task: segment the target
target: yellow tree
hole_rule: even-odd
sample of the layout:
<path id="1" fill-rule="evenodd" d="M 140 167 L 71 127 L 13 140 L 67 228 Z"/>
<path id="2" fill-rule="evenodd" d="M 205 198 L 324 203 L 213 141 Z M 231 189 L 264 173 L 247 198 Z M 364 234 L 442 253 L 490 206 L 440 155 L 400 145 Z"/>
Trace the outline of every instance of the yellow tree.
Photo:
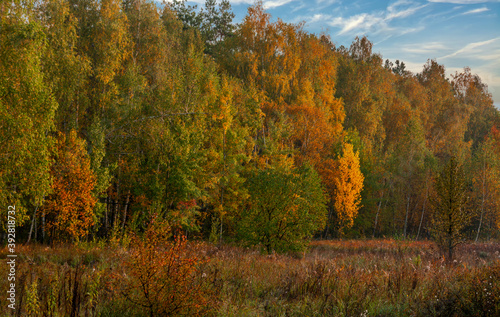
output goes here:
<path id="1" fill-rule="evenodd" d="M 338 167 L 337 172 L 334 178 L 334 186 L 333 206 L 336 213 L 341 232 L 344 228 L 351 228 L 360 208 L 361 194 L 363 186 L 364 177 L 360 169 L 360 165 L 359 154 L 353 150 L 353 144 L 345 143 L 343 147 L 343 155 L 338 160 Z"/>

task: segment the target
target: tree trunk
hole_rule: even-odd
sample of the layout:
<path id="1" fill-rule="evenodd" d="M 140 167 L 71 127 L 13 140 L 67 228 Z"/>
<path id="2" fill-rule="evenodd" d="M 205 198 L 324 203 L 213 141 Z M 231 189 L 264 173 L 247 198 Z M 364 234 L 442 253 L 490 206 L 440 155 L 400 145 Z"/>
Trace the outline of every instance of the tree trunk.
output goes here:
<path id="1" fill-rule="evenodd" d="M 120 201 L 120 173 L 121 175 L 120 163 L 121 155 L 119 155 L 118 164 L 118 170 L 117 189 L 117 195 L 115 201 L 115 209 L 113 217 L 113 231 L 114 229 L 118 230 L 118 228 L 119 224 L 117 223 Z"/>
<path id="2" fill-rule="evenodd" d="M 425 211 L 426 203 L 428 195 L 428 179 L 426 179 L 426 192 L 423 204 L 422 212 L 421 217 L 417 234 L 416 240 L 420 239 L 419 238 L 420 233 L 423 221 Z"/>
<path id="3" fill-rule="evenodd" d="M 333 215 L 333 207 L 330 205 L 328 209 L 328 213 L 327 222 L 324 231 L 323 235 L 323 239 L 327 239 L 328 234 L 330 229 L 329 226 L 330 222 L 331 223 Z"/>
<path id="4" fill-rule="evenodd" d="M 38 231 L 38 225 L 36 217 L 35 218 L 35 224 L 34 228 L 35 232 L 34 233 L 34 237 L 35 241 L 38 241 L 38 235 L 37 237 Z"/>
<path id="5" fill-rule="evenodd" d="M 220 227 L 219 244 L 222 244 L 223 228 L 223 213 L 224 193 L 224 186 L 221 181 L 219 181 L 220 191 Z M 225 145 L 226 141 L 225 132 L 224 130 L 223 137 L 223 150 L 222 148 L 223 154 L 223 169 L 222 174 L 225 175 L 225 168 L 226 160 Z"/>
<path id="6" fill-rule="evenodd" d="M 31 224 L 29 233 L 28 238 L 25 244 L 26 246 L 30 242 L 33 230 L 36 218 L 36 213 L 38 209 L 39 205 L 38 203 L 33 214 L 33 216 Z"/>
<path id="7" fill-rule="evenodd" d="M 478 227 L 477 234 L 475 240 L 475 242 L 477 242 L 479 237 L 483 220 L 484 211 L 484 207 L 486 192 L 485 186 L 486 180 L 486 170 L 485 164 L 483 164 L 483 168 L 482 187 L 482 195 L 481 210 L 480 219 Z"/>
<path id="8" fill-rule="evenodd" d="M 45 243 L 45 211 L 43 211 L 42 216 L 42 242 Z"/>
<path id="9" fill-rule="evenodd" d="M 382 191 L 381 197 L 379 202 L 374 225 L 372 238 L 374 238 L 375 237 L 376 229 L 378 222 L 379 213 L 381 208 L 381 204 L 383 199 L 384 193 L 384 191 Z"/>
<path id="10" fill-rule="evenodd" d="M 407 232 L 408 216 L 409 212 L 410 196 L 411 198 L 410 194 L 408 194 L 407 199 L 406 209 L 406 213 L 404 227 L 404 238 L 405 240 L 407 236 Z"/>
<path id="11" fill-rule="evenodd" d="M 110 202 L 109 192 L 108 190 L 108 194 L 106 198 L 106 202 L 105 217 L 105 235 L 107 235 L 108 231 L 108 226 L 109 228 L 108 221 L 108 214 Z"/>
<path id="12" fill-rule="evenodd" d="M 122 235 L 124 234 L 126 218 L 129 205 L 130 200 L 130 196 L 131 194 L 129 189 L 127 196 L 126 202 L 124 208 L 123 216 L 122 221 Z"/>

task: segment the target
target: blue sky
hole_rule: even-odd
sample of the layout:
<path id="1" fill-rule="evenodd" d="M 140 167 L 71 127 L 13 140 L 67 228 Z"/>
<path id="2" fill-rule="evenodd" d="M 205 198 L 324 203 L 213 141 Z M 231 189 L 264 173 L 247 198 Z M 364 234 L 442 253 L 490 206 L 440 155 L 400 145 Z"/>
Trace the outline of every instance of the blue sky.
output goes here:
<path id="1" fill-rule="evenodd" d="M 374 44 L 373 51 L 382 55 L 383 59 L 398 60 L 404 61 L 409 70 L 415 73 L 420 72 L 427 59 L 435 59 L 446 68 L 448 75 L 462 71 L 464 67 L 469 66 L 472 72 L 479 75 L 484 83 L 488 85 L 496 106 L 500 109 L 500 0 L 483 1 L 479 0 L 407 0 L 379 1 L 361 0 L 357 1 L 335 0 L 264 0 L 263 5 L 275 20 L 279 18 L 286 22 L 296 23 L 305 22 L 304 28 L 309 32 L 319 34 L 323 32 L 329 34 L 336 45 L 349 47 L 356 36 L 366 35 Z M 241 22 L 253 0 L 229 0 L 236 15 L 235 22 Z M 204 0 L 188 1 L 188 5 L 197 3 L 203 6 Z"/>

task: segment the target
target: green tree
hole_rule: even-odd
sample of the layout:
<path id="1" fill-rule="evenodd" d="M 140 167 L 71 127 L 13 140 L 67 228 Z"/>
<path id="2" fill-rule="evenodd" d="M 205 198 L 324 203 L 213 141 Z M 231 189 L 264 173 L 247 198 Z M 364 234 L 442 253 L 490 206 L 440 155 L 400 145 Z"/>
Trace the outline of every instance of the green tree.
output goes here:
<path id="1" fill-rule="evenodd" d="M 261 170 L 256 170 L 252 176 L 247 180 L 247 187 L 250 198 L 247 202 L 247 208 L 242 214 L 239 224 L 240 237 L 248 244 L 261 246 L 269 253 L 274 250 L 279 251 L 285 251 L 289 250 L 298 251 L 303 250 L 314 232 L 324 227 L 326 216 L 326 198 L 318 174 L 309 165 L 294 169 L 288 169 L 284 167 L 275 168 L 271 167 Z"/>
<path id="2" fill-rule="evenodd" d="M 85 52 L 77 52 L 77 46 L 78 38 L 77 34 L 78 20 L 72 12 L 68 1 L 58 0 L 45 0 L 39 8 L 40 12 L 40 19 L 43 24 L 51 26 L 44 28 L 48 44 L 42 60 L 43 69 L 46 76 L 45 81 L 51 86 L 55 98 L 59 105 L 56 114 L 56 126 L 58 130 L 67 133 L 75 129 L 79 134 L 85 128 L 84 119 L 89 103 L 89 95 L 86 90 L 91 69 L 90 61 Z"/>
<path id="3" fill-rule="evenodd" d="M 411 119 L 408 123 L 405 130 L 388 161 L 390 165 L 395 193 L 395 197 L 399 206 L 404 205 L 405 212 L 404 213 L 405 217 L 404 221 L 403 234 L 406 239 L 412 217 L 411 210 L 411 206 L 417 204 L 418 194 L 418 188 L 423 181 L 425 168 L 425 161 L 432 161 L 432 154 L 425 144 L 425 136 L 419 120 Z"/>
<path id="4" fill-rule="evenodd" d="M 21 225 L 29 219 L 27 209 L 35 210 L 42 202 L 44 197 L 50 192 L 51 184 L 50 168 L 52 161 L 49 153 L 53 146 L 53 139 L 50 132 L 54 130 L 54 118 L 57 104 L 53 97 L 51 90 L 45 82 L 41 64 L 43 53 L 47 46 L 47 42 L 42 26 L 33 19 L 32 12 L 33 6 L 28 3 L 12 2 L 2 2 L 2 8 L 8 13 L 0 15 L 0 145 L 2 153 L 0 157 L 0 206 L 16 205 L 16 224 Z M 6 217 L 6 207 L 1 211 L 1 215 Z M 2 221 L 2 227 L 7 222 Z"/>
<path id="5" fill-rule="evenodd" d="M 466 208 L 467 194 L 465 177 L 461 167 L 458 163 L 456 157 L 451 157 L 439 175 L 435 183 L 436 196 L 433 198 L 434 212 L 432 222 L 432 235 L 438 245 L 445 253 L 447 260 L 451 260 L 453 257 L 454 248 L 463 241 L 462 229 L 470 223 L 470 215 Z"/>

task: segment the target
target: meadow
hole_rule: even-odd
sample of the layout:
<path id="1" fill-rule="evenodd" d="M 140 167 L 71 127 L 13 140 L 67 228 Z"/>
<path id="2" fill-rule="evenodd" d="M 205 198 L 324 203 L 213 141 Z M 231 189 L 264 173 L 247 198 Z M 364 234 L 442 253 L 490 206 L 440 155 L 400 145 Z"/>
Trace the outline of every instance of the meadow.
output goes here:
<path id="1" fill-rule="evenodd" d="M 127 242 L 91 243 L 52 246 L 40 245 L 18 246 L 16 274 L 16 311 L 8 309 L 5 295 L 1 297 L 0 315 L 25 316 L 165 316 L 171 315 L 206 316 L 500 316 L 500 242 L 465 244 L 458 246 L 454 261 L 446 262 L 433 242 L 428 241 L 378 240 L 351 240 L 313 241 L 305 253 L 265 254 L 256 249 L 250 249 L 228 244 L 219 246 L 203 242 L 189 242 L 181 238 L 175 240 L 149 236 L 147 240 L 130 238 Z M 0 268 L 0 289 L 7 290 L 7 266 L 3 264 Z M 4 247 L 0 254 L 5 260 L 7 251 Z"/>

